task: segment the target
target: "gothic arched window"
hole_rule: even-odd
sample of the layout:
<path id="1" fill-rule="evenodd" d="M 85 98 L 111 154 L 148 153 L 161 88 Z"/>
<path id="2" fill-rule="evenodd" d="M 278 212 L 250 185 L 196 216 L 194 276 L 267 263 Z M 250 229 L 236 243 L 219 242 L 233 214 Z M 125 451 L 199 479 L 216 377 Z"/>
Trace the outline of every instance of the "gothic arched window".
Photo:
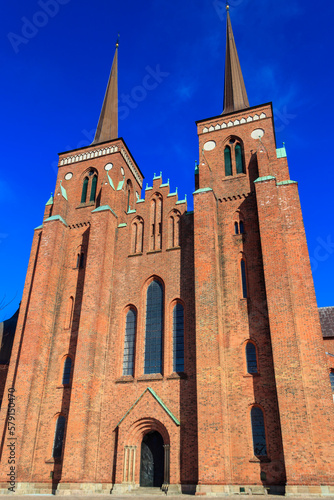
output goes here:
<path id="1" fill-rule="evenodd" d="M 226 146 L 224 152 L 225 171 L 225 176 L 231 176 L 232 174 L 232 167 L 231 148 L 228 146 Z"/>
<path id="2" fill-rule="evenodd" d="M 177 303 L 173 310 L 173 372 L 184 372 L 184 309 L 182 304 Z"/>
<path id="3" fill-rule="evenodd" d="M 253 374 L 254 373 L 258 373 L 256 348 L 255 346 L 252 342 L 248 342 L 246 345 L 246 355 L 247 369 L 247 373 Z"/>
<path id="4" fill-rule="evenodd" d="M 65 428 L 65 417 L 61 415 L 61 416 L 58 417 L 56 425 L 54 440 L 52 455 L 55 458 L 60 458 L 62 454 L 64 436 Z"/>
<path id="5" fill-rule="evenodd" d="M 63 373 L 62 383 L 63 385 L 67 385 L 70 383 L 71 371 L 72 364 L 72 360 L 69 356 L 65 358 Z"/>
<path id="6" fill-rule="evenodd" d="M 145 353 L 144 374 L 162 373 L 162 348 L 163 336 L 164 294 L 162 285 L 159 281 L 155 280 L 150 283 L 147 292 L 146 317 Z"/>
<path id="7" fill-rule="evenodd" d="M 86 202 L 88 186 L 89 181 L 88 177 L 85 177 L 83 183 L 82 194 L 81 199 L 81 203 L 85 203 Z"/>
<path id="8" fill-rule="evenodd" d="M 239 227 L 238 222 L 235 222 L 234 226 L 235 230 L 235 235 L 238 235 L 239 233 Z"/>
<path id="9" fill-rule="evenodd" d="M 251 411 L 251 420 L 253 440 L 253 448 L 255 456 L 267 456 L 267 450 L 265 430 L 264 419 L 263 411 L 258 407 L 253 407 Z"/>
<path id="10" fill-rule="evenodd" d="M 136 312 L 134 309 L 130 309 L 126 315 L 125 338 L 124 343 L 123 366 L 123 375 L 134 375 L 134 363 L 135 349 L 136 327 Z"/>
<path id="11" fill-rule="evenodd" d="M 244 165 L 242 149 L 241 145 L 238 142 L 235 147 L 235 152 L 236 170 L 237 174 L 244 173 Z"/>
<path id="12" fill-rule="evenodd" d="M 244 229 L 244 225 L 243 221 L 240 221 L 240 234 L 243 234 L 245 232 Z"/>

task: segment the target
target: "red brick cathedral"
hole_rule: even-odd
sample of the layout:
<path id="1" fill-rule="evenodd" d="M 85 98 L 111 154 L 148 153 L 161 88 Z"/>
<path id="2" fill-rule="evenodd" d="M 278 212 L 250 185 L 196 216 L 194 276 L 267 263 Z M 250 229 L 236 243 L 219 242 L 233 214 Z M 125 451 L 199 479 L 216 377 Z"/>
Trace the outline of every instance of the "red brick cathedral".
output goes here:
<path id="1" fill-rule="evenodd" d="M 55 194 L 46 205 L 43 224 L 36 228 L 4 395 L 1 417 L 2 452 L 0 474 L 2 493 L 12 486 L 16 492 L 97 493 L 129 492 L 143 487 L 159 487 L 166 492 L 193 492 L 200 494 L 285 492 L 289 494 L 334 493 L 334 407 L 296 182 L 290 179 L 285 149 L 276 147 L 272 103 L 249 106 L 228 12 L 224 105 L 223 114 L 196 122 L 199 141 L 199 164 L 195 171 L 194 212 L 187 211 L 187 206 L 159 175 L 143 190 L 143 175 L 123 139 L 118 137 L 117 48 L 94 141 L 90 146 L 60 154 Z"/>

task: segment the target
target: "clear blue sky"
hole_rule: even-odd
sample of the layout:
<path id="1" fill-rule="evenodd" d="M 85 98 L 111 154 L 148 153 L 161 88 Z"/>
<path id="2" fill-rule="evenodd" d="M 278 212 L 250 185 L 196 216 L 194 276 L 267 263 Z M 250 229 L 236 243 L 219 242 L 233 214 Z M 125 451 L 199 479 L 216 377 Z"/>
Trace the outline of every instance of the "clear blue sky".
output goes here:
<path id="1" fill-rule="evenodd" d="M 98 0 L 16 0 L 3 4 L 0 25 L 2 139 L 0 189 L 0 296 L 13 301 L 0 315 L 0 320 L 10 316 L 15 310 L 21 298 L 34 228 L 41 223 L 45 204 L 55 187 L 57 153 L 89 144 L 93 138 L 112 61 L 117 33 L 121 34 L 119 54 L 119 95 L 137 95 L 134 105 L 123 104 L 118 134 L 125 140 L 145 176 L 145 182 L 151 182 L 154 173 L 162 171 L 164 180 L 170 179 L 171 189 L 178 187 L 180 196 L 187 194 L 191 210 L 194 185 L 194 162 L 199 158 L 195 122 L 222 112 L 225 46 L 225 2 L 221 0 L 146 0 L 142 2 L 131 0 L 116 1 Z M 333 197 L 334 175 L 332 146 L 333 82 L 334 75 L 332 22 L 334 15 L 334 4 L 328 1 L 321 11 L 309 0 L 284 0 L 277 2 L 266 0 L 231 0 L 231 18 L 251 107 L 272 100 L 276 116 L 277 147 L 286 142 L 291 178 L 298 182 L 319 307 L 334 305 L 334 262 Z M 140 93 L 145 76 L 158 66 L 163 75 L 157 87 Z"/>

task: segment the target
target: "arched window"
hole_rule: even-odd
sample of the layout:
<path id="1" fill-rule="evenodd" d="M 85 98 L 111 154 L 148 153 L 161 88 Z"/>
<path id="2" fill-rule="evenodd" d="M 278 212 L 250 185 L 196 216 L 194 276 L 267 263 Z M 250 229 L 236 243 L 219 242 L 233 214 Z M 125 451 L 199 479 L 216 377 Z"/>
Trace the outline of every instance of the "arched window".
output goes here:
<path id="1" fill-rule="evenodd" d="M 333 394 L 334 394 L 334 371 L 331 371 L 330 374 L 330 378 L 331 386 Z"/>
<path id="2" fill-rule="evenodd" d="M 177 303 L 173 310 L 173 372 L 184 372 L 184 309 L 181 303 Z"/>
<path id="3" fill-rule="evenodd" d="M 83 183 L 82 194 L 81 199 L 81 203 L 85 203 L 86 202 L 88 186 L 89 181 L 88 177 L 85 177 Z"/>
<path id="4" fill-rule="evenodd" d="M 235 147 L 235 152 L 236 170 L 237 174 L 244 173 L 244 166 L 242 148 L 241 146 L 238 142 Z"/>
<path id="5" fill-rule="evenodd" d="M 62 383 L 64 385 L 66 385 L 70 383 L 71 371 L 72 363 L 72 359 L 68 356 L 65 361 L 64 365 Z"/>
<path id="6" fill-rule="evenodd" d="M 240 221 L 240 234 L 244 234 L 245 230 L 244 232 L 244 225 L 243 221 Z"/>
<path id="7" fill-rule="evenodd" d="M 252 342 L 248 342 L 246 345 L 246 354 L 247 368 L 247 372 L 251 374 L 256 373 L 258 373 L 257 362 L 256 348 L 254 344 Z"/>
<path id="8" fill-rule="evenodd" d="M 240 262 L 241 272 L 242 290 L 242 294 L 243 298 L 247 298 L 247 286 L 246 269 L 246 265 L 244 260 L 242 259 Z"/>
<path id="9" fill-rule="evenodd" d="M 136 312 L 134 309 L 130 309 L 127 314 L 126 318 L 125 337 L 124 344 L 123 367 L 123 375 L 134 375 L 134 362 L 135 348 L 136 326 Z"/>
<path id="10" fill-rule="evenodd" d="M 238 222 L 235 222 L 234 226 L 235 230 L 235 234 L 238 235 L 239 233 L 239 229 Z"/>
<path id="11" fill-rule="evenodd" d="M 57 420 L 55 432 L 53 448 L 52 455 L 55 458 L 61 458 L 63 446 L 64 433 L 65 429 L 65 417 L 63 416 L 59 416 Z"/>
<path id="12" fill-rule="evenodd" d="M 232 167 L 231 152 L 231 148 L 228 146 L 226 146 L 224 152 L 225 171 L 225 176 L 231 176 L 232 174 Z"/>
<path id="13" fill-rule="evenodd" d="M 92 179 L 91 189 L 90 198 L 90 202 L 94 202 L 95 201 L 97 185 L 97 175 L 95 174 Z"/>
<path id="14" fill-rule="evenodd" d="M 253 448 L 255 456 L 267 456 L 267 450 L 265 430 L 264 422 L 264 418 L 262 410 L 258 407 L 253 407 L 251 411 L 251 420 L 253 440 Z"/>
<path id="15" fill-rule="evenodd" d="M 145 357 L 144 374 L 162 373 L 162 352 L 163 330 L 163 316 L 164 312 L 163 304 L 164 296 L 162 284 L 158 281 L 154 279 L 149 286 L 147 292 L 146 317 Z"/>

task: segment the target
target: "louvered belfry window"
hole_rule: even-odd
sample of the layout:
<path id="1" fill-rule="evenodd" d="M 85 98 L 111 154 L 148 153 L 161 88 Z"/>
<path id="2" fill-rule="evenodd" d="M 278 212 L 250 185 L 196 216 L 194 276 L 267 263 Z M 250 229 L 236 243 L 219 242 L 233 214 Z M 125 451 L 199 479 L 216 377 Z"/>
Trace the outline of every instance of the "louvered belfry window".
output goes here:
<path id="1" fill-rule="evenodd" d="M 134 309 L 130 309 L 127 314 L 126 319 L 125 337 L 124 344 L 123 369 L 123 375 L 134 375 L 134 364 L 135 348 L 136 326 L 136 312 Z"/>
<path id="2" fill-rule="evenodd" d="M 158 281 L 154 279 L 149 286 L 147 292 L 146 317 L 145 357 L 145 365 L 144 370 L 145 374 L 149 374 L 162 373 L 162 353 L 163 331 L 163 316 L 164 312 L 163 307 L 163 289 L 162 284 Z"/>

